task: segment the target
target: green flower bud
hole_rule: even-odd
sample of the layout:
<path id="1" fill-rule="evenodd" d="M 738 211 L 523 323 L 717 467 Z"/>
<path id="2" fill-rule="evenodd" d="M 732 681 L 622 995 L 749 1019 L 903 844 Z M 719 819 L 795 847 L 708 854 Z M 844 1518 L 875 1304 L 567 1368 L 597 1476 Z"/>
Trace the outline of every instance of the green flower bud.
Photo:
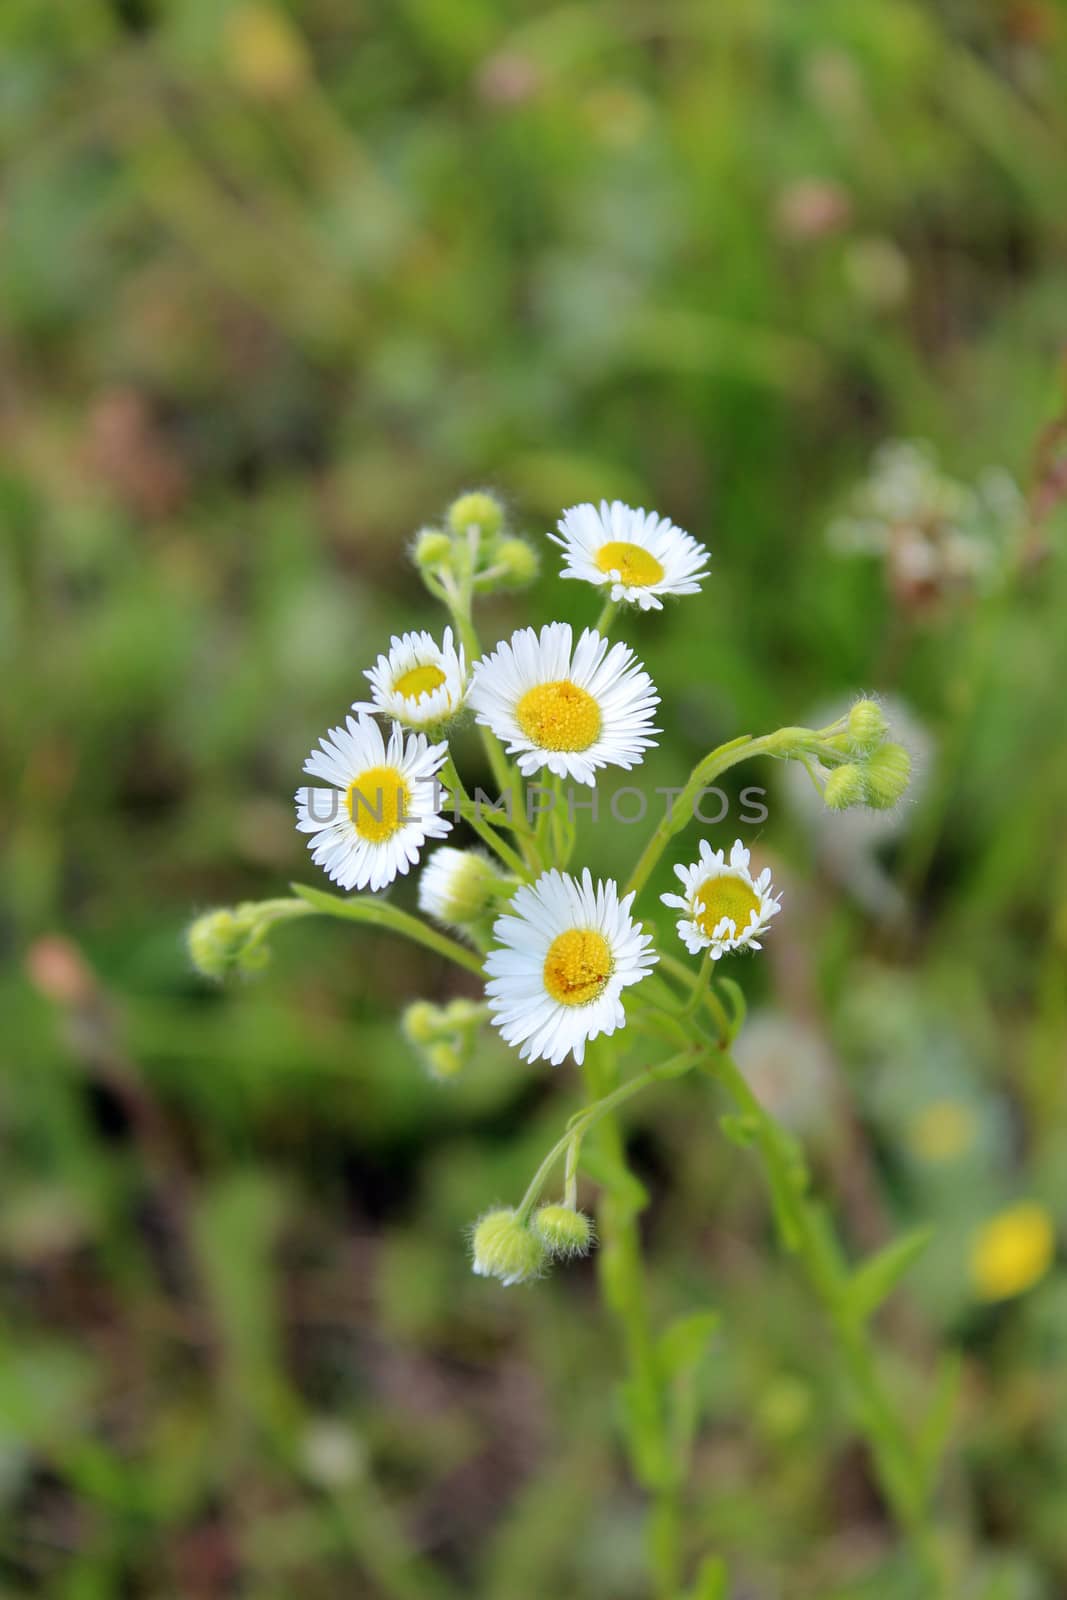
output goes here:
<path id="1" fill-rule="evenodd" d="M 187 933 L 187 947 L 194 966 L 203 976 L 218 980 L 235 968 L 248 973 L 259 971 L 268 965 L 270 958 L 267 936 L 275 924 L 306 914 L 307 906 L 298 899 L 277 899 L 258 902 L 244 902 L 232 909 L 226 908 L 205 913 L 192 924 Z"/>
<path id="2" fill-rule="evenodd" d="M 552 1255 L 565 1258 L 587 1254 L 593 1242 L 594 1230 L 591 1219 L 583 1213 L 563 1204 L 548 1204 L 539 1208 L 533 1219 L 534 1230 Z"/>
<path id="3" fill-rule="evenodd" d="M 534 1279 L 543 1272 L 546 1261 L 545 1247 L 539 1238 L 519 1220 L 516 1212 L 509 1207 L 490 1211 L 476 1224 L 472 1238 L 473 1270 L 477 1275 L 495 1277 L 508 1286 Z"/>
<path id="4" fill-rule="evenodd" d="M 492 495 L 482 490 L 462 495 L 453 502 L 447 513 L 449 525 L 455 534 L 461 536 L 476 527 L 485 538 L 492 538 L 499 532 L 503 524 L 504 511 L 501 503 Z"/>
<path id="5" fill-rule="evenodd" d="M 246 936 L 237 917 L 231 910 L 219 909 L 202 915 L 193 922 L 187 933 L 187 948 L 194 967 L 203 977 L 221 981 L 237 962 L 238 955 Z"/>
<path id="6" fill-rule="evenodd" d="M 463 1063 L 460 1053 L 454 1046 L 445 1042 L 439 1042 L 429 1046 L 425 1053 L 426 1064 L 432 1076 L 440 1080 L 445 1080 L 456 1077 L 462 1071 Z"/>
<path id="7" fill-rule="evenodd" d="M 190 927 L 187 934 L 187 948 L 194 966 L 205 977 L 220 981 L 235 969 L 250 972 L 262 970 L 269 964 L 270 953 L 263 937 L 278 915 L 274 903 L 248 902 L 231 909 L 219 909 L 202 915 Z"/>
<path id="8" fill-rule="evenodd" d="M 539 568 L 539 557 L 534 548 L 522 538 L 514 537 L 501 540 L 492 551 L 491 565 L 497 568 L 504 568 L 498 579 L 501 586 L 509 588 L 522 588 L 533 582 L 537 576 Z"/>
<path id="9" fill-rule="evenodd" d="M 432 528 L 425 528 L 417 534 L 412 555 L 415 563 L 423 571 L 432 570 L 441 566 L 449 560 L 452 552 L 452 542 L 448 534 L 440 530 Z"/>
<path id="10" fill-rule="evenodd" d="M 867 789 L 864 770 L 859 764 L 849 763 L 831 770 L 823 789 L 823 800 L 829 810 L 841 811 L 864 803 L 867 797 Z"/>
<path id="11" fill-rule="evenodd" d="M 424 1046 L 434 1043 L 439 1036 L 441 1029 L 441 1013 L 438 1007 L 425 1000 L 419 1000 L 409 1004 L 402 1013 L 401 1026 L 405 1036 L 413 1045 Z"/>
<path id="12" fill-rule="evenodd" d="M 883 745 L 871 755 L 865 767 L 867 805 L 879 810 L 887 810 L 896 805 L 907 789 L 911 772 L 911 758 L 907 750 L 899 744 L 889 743 Z"/>
<path id="13" fill-rule="evenodd" d="M 504 879 L 487 855 L 478 849 L 458 850 L 450 846 L 440 846 L 429 858 L 419 879 L 418 900 L 420 910 L 446 923 L 462 928 L 475 924 L 494 906 Z"/>
<path id="14" fill-rule="evenodd" d="M 444 1023 L 455 1029 L 465 1029 L 480 1026 L 486 1014 L 486 1008 L 482 1003 L 460 997 L 449 1002 L 445 1007 L 442 1014 Z"/>
<path id="15" fill-rule="evenodd" d="M 889 730 L 888 721 L 881 706 L 873 699 L 862 699 L 852 707 L 847 720 L 847 732 L 850 745 L 854 752 L 861 755 L 870 755 L 882 744 Z"/>

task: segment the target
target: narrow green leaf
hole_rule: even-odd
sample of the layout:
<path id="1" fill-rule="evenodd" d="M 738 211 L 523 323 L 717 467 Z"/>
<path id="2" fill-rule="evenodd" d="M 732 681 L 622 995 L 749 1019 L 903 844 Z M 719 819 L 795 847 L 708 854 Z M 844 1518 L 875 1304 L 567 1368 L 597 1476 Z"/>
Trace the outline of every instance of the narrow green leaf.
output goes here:
<path id="1" fill-rule="evenodd" d="M 719 1325 L 720 1317 L 715 1311 L 704 1311 L 681 1316 L 671 1323 L 660 1338 L 658 1348 L 660 1367 L 665 1378 L 671 1379 L 695 1367 L 705 1352 L 709 1342 Z"/>
<path id="2" fill-rule="evenodd" d="M 892 1292 L 905 1273 L 927 1247 L 934 1231 L 928 1226 L 921 1226 L 893 1241 L 865 1262 L 853 1275 L 848 1291 L 849 1310 L 862 1321 L 871 1316 Z"/>
<path id="3" fill-rule="evenodd" d="M 932 1489 L 947 1446 L 954 1418 L 962 1380 L 963 1364 L 959 1352 L 953 1351 L 942 1355 L 939 1365 L 933 1394 L 918 1436 L 917 1447 L 922 1464 L 928 1491 Z"/>
<path id="4" fill-rule="evenodd" d="M 750 1149 L 755 1142 L 758 1135 L 758 1124 L 755 1118 L 749 1115 L 728 1113 L 720 1116 L 719 1125 L 724 1135 L 730 1142 L 743 1149 Z"/>
<path id="5" fill-rule="evenodd" d="M 695 1584 L 689 1592 L 687 1600 L 728 1600 L 728 1573 L 725 1563 L 721 1557 L 708 1557 L 701 1563 Z"/>
<path id="6" fill-rule="evenodd" d="M 618 1394 L 621 1425 L 625 1435 L 638 1480 L 645 1489 L 653 1491 L 662 1488 L 669 1479 L 669 1465 L 665 1456 L 655 1395 L 638 1379 L 630 1379 L 619 1385 Z"/>

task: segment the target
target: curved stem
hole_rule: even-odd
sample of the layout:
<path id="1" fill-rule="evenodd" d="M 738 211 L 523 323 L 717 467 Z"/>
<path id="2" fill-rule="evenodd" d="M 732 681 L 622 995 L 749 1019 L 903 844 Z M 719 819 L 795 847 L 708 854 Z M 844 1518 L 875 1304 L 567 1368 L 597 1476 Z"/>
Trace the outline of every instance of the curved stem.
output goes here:
<path id="1" fill-rule="evenodd" d="M 414 916 L 378 899 L 358 895 L 346 899 L 308 886 L 292 884 L 293 893 L 316 912 L 390 931 L 432 950 L 480 978 L 484 976 L 481 957 L 444 933 L 438 931 Z"/>
<path id="2" fill-rule="evenodd" d="M 596 631 L 606 637 L 620 608 L 620 603 L 609 599 L 604 605 L 599 617 L 594 625 Z"/>
<path id="3" fill-rule="evenodd" d="M 520 772 L 509 764 L 502 745 L 490 728 L 477 722 L 479 735 L 501 800 L 511 793 L 515 826 L 526 868 L 538 871 L 539 864 L 525 819 L 524 796 Z M 445 600 L 466 653 L 468 670 L 482 656 L 482 648 L 473 621 L 470 587 L 460 591 L 452 580 L 448 586 Z"/>
<path id="4" fill-rule="evenodd" d="M 648 1068 L 585 1107 L 570 1119 L 566 1131 L 554 1144 L 537 1169 L 516 1211 L 518 1220 L 525 1224 L 538 1200 L 550 1173 L 562 1155 L 568 1151 L 568 1168 L 574 1170 L 569 1152 L 572 1146 L 579 1148 L 586 1133 L 605 1116 L 655 1082 L 679 1076 L 695 1065 L 701 1046 L 691 1043 L 686 1049 L 665 1061 Z"/>
<path id="5" fill-rule="evenodd" d="M 701 994 L 701 1002 L 708 1011 L 714 1021 L 720 1045 L 727 1043 L 735 1031 L 724 1007 L 710 982 Z M 660 963 L 662 968 L 694 990 L 700 981 L 699 974 L 694 974 L 684 962 L 666 952 L 659 951 Z"/>
<path id="6" fill-rule="evenodd" d="M 450 753 L 442 768 L 441 775 L 445 785 L 451 789 L 458 798 L 461 816 L 511 870 L 524 879 L 528 876 L 526 861 L 499 835 L 485 818 L 479 806 L 469 798 Z"/>
<path id="7" fill-rule="evenodd" d="M 698 763 L 674 805 L 662 817 L 646 846 L 626 885 L 626 892 L 642 890 L 669 841 L 686 827 L 694 813 L 694 805 L 703 790 L 724 772 L 742 761 L 761 754 L 786 755 L 804 747 L 813 737 L 808 729 L 784 728 L 762 737 L 742 736 L 719 747 Z"/>

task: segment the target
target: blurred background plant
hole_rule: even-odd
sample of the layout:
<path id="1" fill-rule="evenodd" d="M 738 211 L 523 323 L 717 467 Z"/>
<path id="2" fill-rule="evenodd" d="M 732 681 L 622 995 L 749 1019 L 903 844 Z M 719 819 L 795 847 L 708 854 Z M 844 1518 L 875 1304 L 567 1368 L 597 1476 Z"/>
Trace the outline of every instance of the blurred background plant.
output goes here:
<path id="1" fill-rule="evenodd" d="M 896 696 L 921 730 L 919 798 L 832 856 L 779 785 L 758 842 L 786 887 L 786 911 L 749 983 L 764 1002 L 745 1062 L 756 1090 L 805 1136 L 858 1254 L 903 1227 L 932 1223 L 934 1240 L 884 1314 L 902 1407 L 925 1395 L 939 1344 L 959 1363 L 942 1522 L 966 1598 L 1051 1600 L 1066 1589 L 1067 1283 L 1054 1258 L 1067 1216 L 1067 918 L 1064 570 L 1067 25 L 1052 0 L 924 7 L 895 0 L 656 5 L 214 0 L 8 0 L 0 12 L 3 253 L 0 257 L 0 730 L 5 789 L 0 1392 L 0 1575 L 11 1595 L 323 1596 L 637 1599 L 647 1593 L 619 1442 L 614 1360 L 584 1266 L 510 1293 L 470 1275 L 463 1225 L 521 1183 L 578 1092 L 567 1073 L 527 1069 L 485 1037 L 459 1073 L 439 1082 L 394 1027 L 401 1003 L 473 997 L 431 954 L 316 921 L 277 937 L 270 979 L 212 991 L 190 973 L 181 938 L 191 912 L 259 897 L 308 870 L 290 803 L 310 737 L 344 711 L 390 633 L 431 619 L 403 547 L 461 488 L 492 483 L 536 543 L 566 504 L 603 495 L 658 507 L 714 550 L 703 598 L 627 628 L 670 709 L 650 780 L 676 784 L 710 746 L 868 688 Z M 690 1377 L 699 1425 L 688 1494 L 702 1541 L 727 1555 L 739 1597 L 906 1597 L 894 1539 L 808 1296 L 772 1250 L 769 1215 L 741 1152 L 726 1155 L 683 1088 L 642 1100 L 628 1122 L 660 1323 L 697 1304 L 721 1314 L 715 1344 Z M 590 833 L 593 871 L 619 870 L 632 852 L 623 829 Z M 548 616 L 576 602 L 547 559 L 535 603 Z M 843 559 L 841 526 L 872 516 L 885 532 Z M 483 625 L 502 636 L 528 614 L 504 596 Z M 915 494 L 885 504 L 887 459 Z M 974 510 L 992 561 L 970 562 Z"/>

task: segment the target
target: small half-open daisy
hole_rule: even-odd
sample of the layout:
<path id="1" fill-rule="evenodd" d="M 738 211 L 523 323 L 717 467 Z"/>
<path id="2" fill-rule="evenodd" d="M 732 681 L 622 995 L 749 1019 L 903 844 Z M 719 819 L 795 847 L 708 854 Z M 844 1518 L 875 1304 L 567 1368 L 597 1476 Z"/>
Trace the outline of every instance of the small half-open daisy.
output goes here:
<path id="1" fill-rule="evenodd" d="M 483 917 L 497 897 L 510 893 L 510 886 L 484 852 L 476 849 L 460 850 L 446 845 L 433 850 L 421 872 L 418 887 L 418 904 L 420 910 L 447 924 L 465 928 Z"/>
<path id="2" fill-rule="evenodd" d="M 683 894 L 662 894 L 661 902 L 684 913 L 677 923 L 677 931 L 692 955 L 707 949 L 714 960 L 735 949 L 761 949 L 758 939 L 781 909 L 780 898 L 772 893 L 770 869 L 765 869 L 755 878 L 750 871 L 750 853 L 738 839 L 732 847 L 728 861 L 723 850 L 713 851 L 705 839 L 700 842 L 700 858 L 694 865 L 673 867 L 683 887 Z"/>
<path id="3" fill-rule="evenodd" d="M 661 596 L 698 593 L 710 558 L 706 548 L 663 516 L 616 502 L 601 502 L 599 509 L 588 502 L 566 510 L 558 523 L 559 533 L 548 536 L 564 550 L 563 577 L 580 579 L 598 586 L 610 586 L 610 600 L 636 604 L 643 610 L 662 608 Z"/>
<path id="4" fill-rule="evenodd" d="M 371 702 L 356 702 L 351 709 L 357 712 L 381 712 L 410 727 L 424 728 L 442 724 L 458 712 L 464 700 L 467 680 L 463 647 L 454 647 L 452 629 L 447 627 L 440 646 L 427 631 L 410 632 L 391 639 L 389 648 L 365 674 L 371 685 Z"/>
<path id="5" fill-rule="evenodd" d="M 426 839 L 443 837 L 451 828 L 451 821 L 439 814 L 446 797 L 436 777 L 447 755 L 447 743 L 429 744 L 424 735 L 406 735 L 393 723 L 387 741 L 373 717 L 346 718 L 345 726 L 332 728 L 304 764 L 304 771 L 328 781 L 330 788 L 307 787 L 296 790 L 297 830 L 314 836 L 308 840 L 313 859 L 342 888 L 380 890 L 415 863 Z"/>
<path id="6" fill-rule="evenodd" d="M 658 958 L 650 948 L 652 940 L 630 916 L 633 893 L 620 900 L 614 880 L 594 882 L 587 868 L 580 881 L 554 868 L 516 892 L 510 911 L 497 919 L 493 932 L 500 945 L 486 956 L 487 996 L 492 1019 L 507 1043 L 519 1046 L 522 1059 L 546 1058 L 556 1066 L 571 1052 L 580 1066 L 588 1039 L 611 1034 L 626 1023 L 621 990 L 642 980 Z"/>
<path id="7" fill-rule="evenodd" d="M 595 630 L 586 629 L 573 649 L 571 625 L 558 622 L 543 626 L 539 634 L 530 628 L 519 630 L 474 666 L 468 700 L 479 723 L 489 727 L 518 759 L 519 770 L 528 777 L 545 766 L 555 775 L 593 786 L 597 769 L 611 764 L 630 770 L 656 742 L 652 718 L 659 698 L 651 679 L 625 643 L 610 644 Z"/>

